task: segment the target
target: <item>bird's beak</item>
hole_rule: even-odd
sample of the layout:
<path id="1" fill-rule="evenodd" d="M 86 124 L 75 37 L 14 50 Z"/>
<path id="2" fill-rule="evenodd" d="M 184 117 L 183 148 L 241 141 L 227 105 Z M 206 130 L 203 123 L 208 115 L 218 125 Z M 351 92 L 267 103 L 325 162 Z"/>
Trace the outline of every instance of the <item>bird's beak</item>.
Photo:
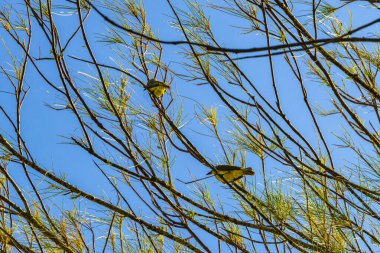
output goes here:
<path id="1" fill-rule="evenodd" d="M 247 169 L 245 173 L 247 175 L 255 175 L 255 172 L 251 169 Z"/>

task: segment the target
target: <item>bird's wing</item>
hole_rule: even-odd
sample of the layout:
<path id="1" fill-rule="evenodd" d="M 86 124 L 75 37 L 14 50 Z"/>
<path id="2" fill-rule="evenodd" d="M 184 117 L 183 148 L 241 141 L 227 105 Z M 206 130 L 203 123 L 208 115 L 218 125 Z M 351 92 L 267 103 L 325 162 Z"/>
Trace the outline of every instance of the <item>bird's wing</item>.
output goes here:
<path id="1" fill-rule="evenodd" d="M 169 88 L 171 87 L 163 82 L 157 81 L 149 81 L 147 85 L 148 90 L 149 89 L 157 87 L 162 87 Z"/>
<path id="2" fill-rule="evenodd" d="M 215 166 L 216 169 L 220 171 L 227 171 L 238 170 L 242 170 L 243 168 L 239 166 L 225 165 L 219 165 Z"/>

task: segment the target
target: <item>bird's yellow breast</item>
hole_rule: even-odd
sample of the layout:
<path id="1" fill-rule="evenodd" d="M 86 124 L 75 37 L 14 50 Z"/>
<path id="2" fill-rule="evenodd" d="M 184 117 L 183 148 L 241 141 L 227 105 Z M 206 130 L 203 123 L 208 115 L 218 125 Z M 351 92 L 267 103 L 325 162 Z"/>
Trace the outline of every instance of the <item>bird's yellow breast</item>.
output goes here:
<path id="1" fill-rule="evenodd" d="M 229 183 L 233 182 L 242 177 L 245 175 L 245 171 L 243 170 L 238 170 L 220 171 L 220 170 L 216 172 L 214 171 L 210 172 L 215 175 L 216 179 L 223 183 L 229 182 L 227 183 Z"/>
<path id="2" fill-rule="evenodd" d="M 164 86 L 156 86 L 154 87 L 148 87 L 148 90 L 153 93 L 156 97 L 160 97 L 165 93 L 167 88 Z"/>
<path id="3" fill-rule="evenodd" d="M 146 88 L 147 89 L 152 93 L 153 93 L 154 96 L 159 98 L 160 97 L 165 94 L 166 90 L 171 87 L 170 86 L 164 82 L 158 81 L 154 79 L 150 79 L 152 80 L 149 80 Z"/>

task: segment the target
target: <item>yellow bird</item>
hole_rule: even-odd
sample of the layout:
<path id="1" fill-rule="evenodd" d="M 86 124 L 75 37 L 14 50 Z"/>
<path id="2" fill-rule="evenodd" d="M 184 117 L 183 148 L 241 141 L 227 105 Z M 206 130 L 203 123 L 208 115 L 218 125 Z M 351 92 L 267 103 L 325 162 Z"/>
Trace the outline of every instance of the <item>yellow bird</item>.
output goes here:
<path id="1" fill-rule="evenodd" d="M 213 175 L 217 178 L 216 179 L 225 184 L 228 183 L 232 183 L 242 178 L 246 175 L 254 175 L 255 173 L 252 168 L 248 167 L 249 168 L 243 168 L 239 166 L 225 165 L 218 165 L 214 166 L 215 170 L 210 171 L 207 175 Z"/>
<path id="2" fill-rule="evenodd" d="M 170 86 L 163 82 L 155 80 L 156 79 L 150 79 L 147 84 L 146 89 L 154 94 L 154 96 L 158 98 L 162 96 L 166 91 L 166 90 L 170 88 Z"/>

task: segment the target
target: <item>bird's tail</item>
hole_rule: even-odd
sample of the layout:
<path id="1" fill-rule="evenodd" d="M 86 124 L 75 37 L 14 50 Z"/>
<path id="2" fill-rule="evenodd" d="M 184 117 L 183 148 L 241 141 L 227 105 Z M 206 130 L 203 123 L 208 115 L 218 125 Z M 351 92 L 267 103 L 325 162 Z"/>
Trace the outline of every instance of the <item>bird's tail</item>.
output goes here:
<path id="1" fill-rule="evenodd" d="M 196 180 L 186 182 L 181 180 L 177 178 L 177 180 L 181 182 L 181 183 L 188 184 L 200 181 L 206 179 L 207 179 L 213 176 L 214 175 L 210 175 Z"/>

